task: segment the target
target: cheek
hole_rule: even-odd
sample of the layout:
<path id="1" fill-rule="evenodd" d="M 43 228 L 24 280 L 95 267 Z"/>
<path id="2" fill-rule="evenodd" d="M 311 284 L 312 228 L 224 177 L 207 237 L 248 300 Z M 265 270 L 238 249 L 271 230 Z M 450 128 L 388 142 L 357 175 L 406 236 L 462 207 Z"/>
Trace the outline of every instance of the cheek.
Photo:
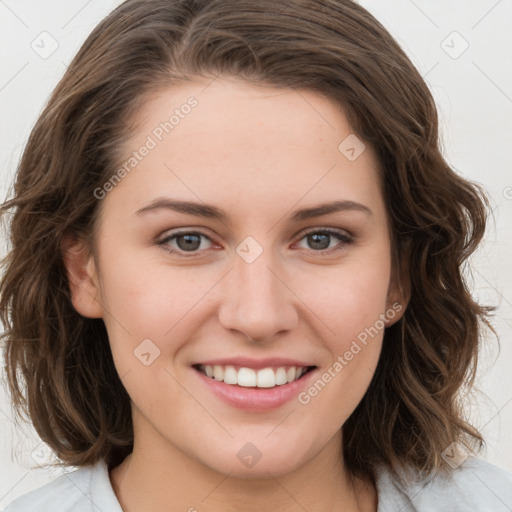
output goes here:
<path id="1" fill-rule="evenodd" d="M 386 269 L 380 266 L 381 272 L 370 272 L 361 268 L 359 272 L 340 272 L 337 279 L 331 279 L 311 297 L 312 308 L 327 327 L 324 331 L 323 343 L 328 352 L 317 378 L 299 397 L 299 403 L 304 406 L 303 413 L 312 420 L 321 417 L 326 431 L 334 432 L 342 426 L 362 399 L 373 377 L 380 355 L 384 330 L 384 323 L 381 316 L 386 314 L 386 300 L 388 283 Z"/>
<path id="2" fill-rule="evenodd" d="M 103 302 L 106 312 L 105 320 L 113 356 L 118 373 L 122 376 L 133 370 L 137 371 L 129 375 L 133 378 L 140 372 L 145 376 L 162 374 L 163 381 L 168 385 L 169 376 L 163 371 L 172 367 L 171 360 L 176 359 L 181 361 L 182 353 L 181 349 L 190 342 L 211 311 L 206 311 L 207 296 L 219 279 L 217 273 L 211 270 L 200 271 L 194 266 L 172 266 L 153 261 L 140 253 L 127 251 L 123 254 L 116 253 L 116 257 L 108 259 L 105 255 L 105 262 L 102 266 Z M 136 356 L 150 352 L 150 361 L 157 356 L 149 367 L 143 367 Z"/>
<path id="3" fill-rule="evenodd" d="M 342 423 L 360 401 L 370 382 L 378 362 L 385 325 L 383 318 L 386 314 L 387 296 L 390 273 L 390 267 L 386 258 L 379 260 L 367 260 L 344 266 L 331 273 L 330 279 L 317 280 L 318 286 L 311 287 L 308 297 L 308 305 L 325 327 L 322 331 L 324 344 L 328 354 L 324 362 L 320 379 L 314 389 L 308 390 L 304 399 L 304 404 L 318 395 L 321 390 L 322 398 L 316 401 L 318 407 L 325 407 L 326 416 L 332 404 L 340 404 L 333 416 L 334 422 Z"/>
<path id="4" fill-rule="evenodd" d="M 307 298 L 306 304 L 326 325 L 328 331 L 341 351 L 347 343 L 366 329 L 373 326 L 386 309 L 390 274 L 390 266 L 385 257 L 381 261 L 362 259 L 356 262 L 352 261 L 338 267 L 325 270 L 326 275 L 310 275 L 307 280 L 308 285 L 303 287 L 300 293 Z M 382 330 L 381 321 L 378 325 Z"/>
<path id="5" fill-rule="evenodd" d="M 105 264 L 104 276 L 104 304 L 115 319 L 129 331 L 137 335 L 162 337 L 165 332 L 172 328 L 175 323 L 187 313 L 211 287 L 211 283 L 202 281 L 195 276 L 192 267 L 174 267 L 160 263 L 156 264 L 136 252 L 132 254 L 119 255 L 111 264 Z M 213 283 L 214 276 L 210 276 Z"/>
<path id="6" fill-rule="evenodd" d="M 148 345 L 153 357 L 162 349 L 161 341 L 163 334 L 172 327 L 184 306 L 182 301 L 178 300 L 181 284 L 177 282 L 168 283 L 162 277 L 161 272 L 155 272 L 155 268 L 142 258 L 137 251 L 122 250 L 121 244 L 117 249 L 112 244 L 104 243 L 101 266 L 102 301 L 105 312 L 105 322 L 115 363 L 120 375 L 140 366 L 134 352 L 144 340 L 150 340 L 156 346 Z"/>

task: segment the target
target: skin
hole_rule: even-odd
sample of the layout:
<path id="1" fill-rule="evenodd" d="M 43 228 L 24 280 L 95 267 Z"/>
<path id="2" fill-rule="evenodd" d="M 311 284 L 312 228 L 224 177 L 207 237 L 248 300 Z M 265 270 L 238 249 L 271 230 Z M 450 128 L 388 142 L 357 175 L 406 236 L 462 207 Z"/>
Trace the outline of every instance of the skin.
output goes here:
<path id="1" fill-rule="evenodd" d="M 84 247 L 71 243 L 64 249 L 74 306 L 85 317 L 104 318 L 116 367 L 131 398 L 135 438 L 133 454 L 109 473 L 113 488 L 125 512 L 149 510 L 254 511 L 270 508 L 282 511 L 376 511 L 378 498 L 373 485 L 350 480 L 342 462 L 341 427 L 365 394 L 376 367 L 382 344 L 383 329 L 306 405 L 293 399 L 275 410 L 260 412 L 240 410 L 221 401 L 200 381 L 191 363 L 221 357 L 293 357 L 319 367 L 319 375 L 328 370 L 364 329 L 371 326 L 398 301 L 404 303 L 392 278 L 391 251 L 388 221 L 377 172 L 378 162 L 370 145 L 352 162 L 337 147 L 352 132 L 342 109 L 316 92 L 258 86 L 223 76 L 211 82 L 200 79 L 152 94 L 133 121 L 135 135 L 125 146 L 127 156 L 142 145 L 151 132 L 192 95 L 199 103 L 102 201 L 96 240 L 96 255 L 88 255 Z M 159 209 L 138 216 L 134 212 L 162 196 L 217 205 L 230 214 L 227 222 Z M 355 210 L 342 211 L 298 222 L 288 220 L 295 210 L 335 200 L 350 200 L 370 208 L 371 214 Z M 194 240 L 194 257 L 183 256 L 183 238 L 157 243 L 179 230 L 201 230 L 207 236 Z M 331 236 L 321 248 L 304 231 L 329 227 L 351 237 L 350 244 Z M 148 367 L 133 355 L 143 339 L 150 339 L 161 353 Z M 250 235 L 264 251 L 250 264 L 237 254 L 235 249 Z M 252 468 L 242 464 L 236 453 L 250 441 L 263 455 Z M 384 325 L 388 326 L 398 320 L 404 308 Z"/>

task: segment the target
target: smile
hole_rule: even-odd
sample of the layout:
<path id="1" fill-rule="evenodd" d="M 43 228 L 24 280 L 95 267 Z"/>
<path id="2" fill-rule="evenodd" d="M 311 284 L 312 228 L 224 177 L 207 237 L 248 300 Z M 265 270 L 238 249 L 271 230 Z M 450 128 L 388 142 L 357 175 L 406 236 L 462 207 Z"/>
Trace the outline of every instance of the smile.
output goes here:
<path id="1" fill-rule="evenodd" d="M 299 379 L 306 373 L 315 368 L 314 366 L 304 367 L 293 366 L 267 367 L 256 370 L 248 367 L 236 367 L 232 365 L 195 365 L 194 368 L 212 379 L 229 385 L 245 387 L 267 388 L 271 388 L 284 385 L 295 381 Z"/>

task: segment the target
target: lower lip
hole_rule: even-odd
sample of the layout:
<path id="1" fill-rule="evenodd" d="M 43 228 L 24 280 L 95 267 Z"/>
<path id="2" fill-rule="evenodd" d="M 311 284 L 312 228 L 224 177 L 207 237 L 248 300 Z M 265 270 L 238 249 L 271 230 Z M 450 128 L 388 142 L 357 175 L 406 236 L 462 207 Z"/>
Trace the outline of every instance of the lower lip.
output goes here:
<path id="1" fill-rule="evenodd" d="M 249 388 L 236 385 L 230 385 L 207 376 L 198 370 L 192 369 L 208 387 L 214 393 L 224 401 L 230 405 L 246 411 L 263 411 L 278 408 L 298 395 L 306 386 L 312 377 L 316 373 L 316 369 L 311 370 L 298 379 L 290 383 L 269 388 Z"/>

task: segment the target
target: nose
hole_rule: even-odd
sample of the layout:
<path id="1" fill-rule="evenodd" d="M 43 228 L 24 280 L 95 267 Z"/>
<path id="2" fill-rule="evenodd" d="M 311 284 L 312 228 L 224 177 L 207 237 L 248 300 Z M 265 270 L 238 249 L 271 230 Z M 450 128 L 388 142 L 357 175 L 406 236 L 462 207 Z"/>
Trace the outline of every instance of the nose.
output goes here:
<path id="1" fill-rule="evenodd" d="M 299 318 L 297 306 L 300 301 L 294 294 L 292 284 L 284 266 L 277 263 L 277 259 L 273 258 L 271 250 L 265 249 L 254 261 L 249 262 L 235 253 L 233 267 L 224 281 L 219 314 L 220 322 L 226 330 L 238 331 L 254 341 L 265 342 L 296 328 Z"/>

